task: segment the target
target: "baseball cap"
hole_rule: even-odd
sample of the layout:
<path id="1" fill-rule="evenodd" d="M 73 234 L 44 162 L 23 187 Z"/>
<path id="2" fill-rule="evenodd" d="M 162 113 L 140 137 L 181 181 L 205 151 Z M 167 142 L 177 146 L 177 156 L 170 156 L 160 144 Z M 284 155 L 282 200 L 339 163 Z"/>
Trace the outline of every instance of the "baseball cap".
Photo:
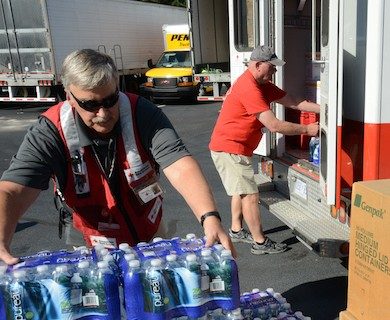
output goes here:
<path id="1" fill-rule="evenodd" d="M 271 47 L 265 46 L 257 46 L 252 52 L 250 58 L 250 60 L 254 61 L 269 62 L 274 65 L 277 66 L 283 66 L 286 62 L 278 58 Z"/>

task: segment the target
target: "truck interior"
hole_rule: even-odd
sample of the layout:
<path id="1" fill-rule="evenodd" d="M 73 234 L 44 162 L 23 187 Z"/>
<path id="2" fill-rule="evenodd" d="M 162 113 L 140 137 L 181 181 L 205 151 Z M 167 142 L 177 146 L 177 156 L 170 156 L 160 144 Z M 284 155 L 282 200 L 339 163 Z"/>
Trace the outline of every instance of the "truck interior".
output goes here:
<path id="1" fill-rule="evenodd" d="M 281 6 L 283 11 L 283 25 L 275 20 L 277 6 L 273 0 L 266 4 L 255 0 L 233 0 L 234 28 L 234 44 L 236 52 L 249 52 L 258 45 L 267 44 L 275 48 L 280 58 L 282 51 L 283 59 L 287 62 L 283 68 L 278 67 L 274 82 L 294 97 L 320 103 L 320 75 L 321 71 L 320 54 L 320 31 L 321 1 L 310 0 L 284 1 Z M 310 137 L 305 135 L 297 136 L 282 136 L 275 134 L 271 134 L 270 145 L 270 152 L 264 152 L 268 155 L 287 158 L 293 162 L 300 162 L 311 171 L 319 171 L 318 165 L 311 162 L 309 149 Z M 319 114 L 298 111 L 287 108 L 280 112 L 274 111 L 280 119 L 282 117 L 287 121 L 304 124 L 319 121 Z M 278 39 L 282 39 L 281 49 L 278 53 Z M 244 59 L 249 59 L 249 53 Z M 311 8 L 315 3 L 315 9 Z"/>
<path id="2" fill-rule="evenodd" d="M 320 96 L 321 84 L 320 80 L 321 64 L 317 62 L 320 58 L 320 27 L 321 1 L 284 1 L 284 58 L 287 63 L 284 67 L 284 88 L 286 92 L 298 98 L 320 103 Z M 285 153 L 291 157 L 302 160 L 303 165 L 310 161 L 309 157 L 310 153 L 309 147 L 310 137 L 304 135 L 299 136 L 285 136 Z M 319 114 L 298 111 L 285 108 L 285 119 L 291 122 L 304 124 L 319 121 Z M 318 171 L 318 166 L 312 160 L 309 168 Z M 315 9 L 311 8 L 314 2 L 318 5 Z M 317 15 L 313 18 L 313 14 Z"/>

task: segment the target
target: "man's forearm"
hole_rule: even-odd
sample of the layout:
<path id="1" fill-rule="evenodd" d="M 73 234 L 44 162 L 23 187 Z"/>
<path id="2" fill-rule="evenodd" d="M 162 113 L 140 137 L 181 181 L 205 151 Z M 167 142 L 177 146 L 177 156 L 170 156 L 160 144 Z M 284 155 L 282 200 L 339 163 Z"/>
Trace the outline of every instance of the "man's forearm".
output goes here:
<path id="1" fill-rule="evenodd" d="M 305 100 L 304 100 L 297 104 L 298 109 L 301 111 L 311 112 L 320 113 L 320 105 L 316 103 Z"/>
<path id="2" fill-rule="evenodd" d="M 197 162 L 190 156 L 187 156 L 182 158 L 163 170 L 169 181 L 183 197 L 194 213 L 199 221 L 202 215 L 207 212 L 216 210 L 215 202 L 208 184 Z"/>
<path id="3" fill-rule="evenodd" d="M 275 125 L 271 130 L 271 131 L 280 133 L 286 135 L 292 135 L 307 134 L 307 126 L 290 122 L 284 121 L 278 121 Z"/>
<path id="4" fill-rule="evenodd" d="M 12 182 L 2 181 L 0 183 L 0 242 L 8 246 L 11 241 L 17 224 L 20 218 L 28 208 L 35 200 L 40 193 L 39 189 L 28 188 Z"/>

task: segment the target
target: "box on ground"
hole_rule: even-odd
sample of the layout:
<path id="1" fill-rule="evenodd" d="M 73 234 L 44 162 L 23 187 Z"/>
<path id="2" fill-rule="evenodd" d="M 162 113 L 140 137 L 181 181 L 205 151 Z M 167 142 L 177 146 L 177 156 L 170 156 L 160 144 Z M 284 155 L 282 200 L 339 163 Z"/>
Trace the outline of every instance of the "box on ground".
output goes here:
<path id="1" fill-rule="evenodd" d="M 350 251 L 349 259 L 348 292 L 347 311 L 340 313 L 341 320 L 367 320 L 390 319 L 390 263 L 389 263 L 390 251 L 390 179 L 367 181 L 354 183 L 353 188 L 351 208 Z"/>

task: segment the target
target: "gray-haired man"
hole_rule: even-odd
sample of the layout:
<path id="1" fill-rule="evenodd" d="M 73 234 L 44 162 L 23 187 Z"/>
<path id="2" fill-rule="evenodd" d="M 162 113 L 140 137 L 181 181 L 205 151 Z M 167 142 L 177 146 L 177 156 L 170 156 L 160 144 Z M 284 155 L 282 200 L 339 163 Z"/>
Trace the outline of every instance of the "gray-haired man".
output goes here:
<path id="1" fill-rule="evenodd" d="M 9 169 L 4 172 L 0 184 L 0 259 L 9 264 L 16 263 L 17 259 L 10 254 L 9 248 L 18 220 L 38 196 L 41 190 L 47 189 L 50 178 L 55 177 L 58 190 L 58 204 L 61 214 L 61 223 L 65 224 L 69 245 L 95 244 L 100 243 L 110 248 L 122 242 L 127 242 L 133 245 L 140 241 L 147 241 L 161 232 L 162 199 L 157 177 L 159 166 L 170 182 L 184 198 L 204 228 L 208 246 L 219 240 L 225 248 L 234 250 L 228 235 L 223 230 L 212 193 L 198 164 L 190 154 L 176 133 L 172 125 L 160 109 L 145 99 L 136 95 L 121 93 L 118 89 L 119 77 L 113 60 L 107 55 L 88 49 L 84 49 L 70 53 L 63 62 L 62 78 L 67 100 L 47 110 L 27 133 L 17 154 L 13 158 Z"/>

